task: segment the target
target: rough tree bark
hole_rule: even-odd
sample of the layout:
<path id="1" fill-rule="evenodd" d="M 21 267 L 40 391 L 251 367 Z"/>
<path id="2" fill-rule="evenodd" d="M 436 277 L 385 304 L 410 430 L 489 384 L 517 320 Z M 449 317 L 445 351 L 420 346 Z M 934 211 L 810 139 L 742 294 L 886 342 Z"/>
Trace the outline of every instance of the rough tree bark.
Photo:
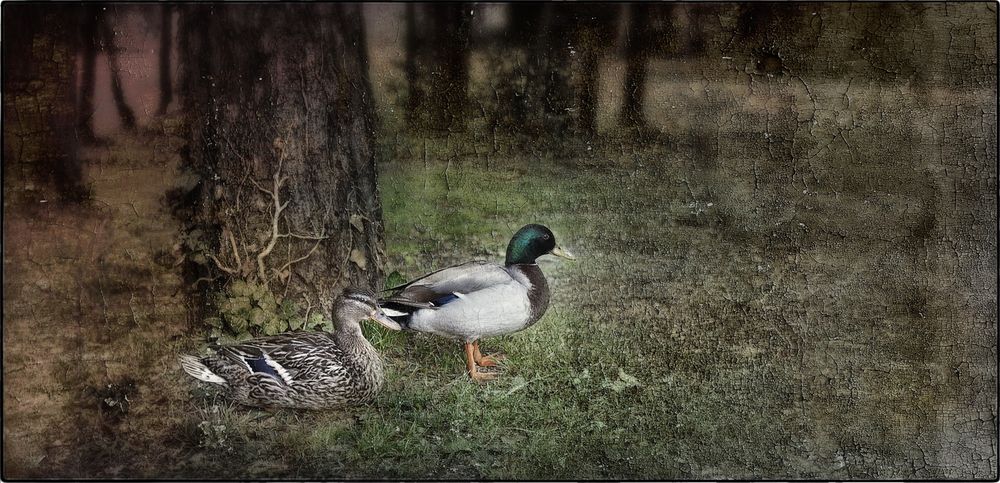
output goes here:
<path id="1" fill-rule="evenodd" d="M 360 6 L 354 5 L 223 5 L 191 7 L 186 19 L 187 81 L 194 89 L 186 103 L 191 133 L 190 164 L 201 176 L 192 233 L 201 233 L 212 272 L 267 284 L 272 292 L 302 304 L 328 308 L 339 289 L 350 284 L 378 287 L 384 255 L 381 209 L 375 183 L 374 118 Z"/>
<path id="2" fill-rule="evenodd" d="M 17 199 L 26 194 L 41 198 L 55 197 L 68 201 L 80 201 L 87 196 L 77 151 L 78 146 L 75 90 L 77 23 L 80 19 L 78 10 L 37 5 L 14 4 L 4 6 L 3 29 L 3 53 L 6 65 L 18 68 L 4 70 L 3 83 L 4 144 L 3 155 L 4 191 L 6 200 Z"/>

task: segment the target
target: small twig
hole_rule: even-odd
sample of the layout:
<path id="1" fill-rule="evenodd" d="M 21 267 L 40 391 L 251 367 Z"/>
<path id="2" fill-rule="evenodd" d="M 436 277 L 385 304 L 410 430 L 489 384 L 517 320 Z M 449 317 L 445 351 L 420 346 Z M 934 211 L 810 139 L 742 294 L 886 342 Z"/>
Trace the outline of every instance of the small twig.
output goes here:
<path id="1" fill-rule="evenodd" d="M 283 300 L 287 298 L 288 290 L 290 286 L 291 278 L 291 272 L 289 272 L 284 281 L 284 285 L 281 298 Z M 291 258 L 291 243 L 286 243 L 286 258 Z M 279 273 L 279 279 L 280 277 L 280 271 Z"/>
<path id="2" fill-rule="evenodd" d="M 262 191 L 272 197 L 274 197 L 274 193 L 272 191 L 267 189 L 263 187 L 255 180 L 251 178 L 250 180 L 253 185 L 258 189 Z"/>
<path id="3" fill-rule="evenodd" d="M 236 271 L 224 265 L 215 255 L 211 254 L 206 254 L 207 257 L 214 261 L 218 268 L 224 272 L 232 275 L 236 273 Z"/>
<path id="4" fill-rule="evenodd" d="M 102 301 L 102 309 L 105 321 L 105 324 L 109 324 L 110 320 L 108 314 L 108 303 L 103 290 L 103 285 L 101 282 L 101 277 L 98 277 L 97 282 L 98 280 L 98 286 Z"/>
<path id="5" fill-rule="evenodd" d="M 235 204 L 235 211 L 239 212 L 241 205 L 241 195 L 243 191 L 244 184 L 245 184 L 252 170 L 248 169 L 241 180 L 239 187 L 237 189 Z"/>
<path id="6" fill-rule="evenodd" d="M 195 288 L 199 282 L 212 282 L 219 278 L 219 277 L 215 276 L 217 277 L 201 277 L 199 278 L 190 285 L 191 288 Z"/>
<path id="7" fill-rule="evenodd" d="M 239 253 L 235 238 L 231 230 L 227 230 L 228 237 L 233 251 L 234 256 L 236 260 L 236 264 L 237 270 L 242 269 L 243 265 L 242 259 Z"/>
<path id="8" fill-rule="evenodd" d="M 323 237 L 318 239 L 317 237 L 316 242 L 310 250 L 304 255 L 298 258 L 291 260 L 281 267 L 278 271 L 279 273 L 290 267 L 292 265 L 306 259 L 314 253 L 317 249 L 322 240 L 327 237 Z"/>
<path id="9" fill-rule="evenodd" d="M 290 237 L 299 239 L 310 240 L 319 240 L 328 239 L 330 236 L 320 235 L 303 235 L 289 232 L 289 233 L 282 234 L 278 235 L 280 239 L 281 238 Z"/>
<path id="10" fill-rule="evenodd" d="M 271 193 L 274 207 L 274 211 L 272 217 L 272 224 L 271 237 L 266 247 L 257 255 L 258 275 L 262 283 L 266 283 L 266 272 L 264 263 L 264 259 L 269 255 L 275 246 L 280 234 L 279 229 L 280 214 L 288 205 L 290 201 L 281 202 L 280 197 L 280 190 L 287 178 L 280 175 L 281 165 L 284 157 L 280 155 L 278 169 L 273 176 L 273 180 L 274 186 L 273 191 L 268 191 L 259 186 L 263 191 Z"/>
<path id="11" fill-rule="evenodd" d="M 136 327 L 140 327 L 141 325 L 139 321 L 133 304 L 135 299 L 134 291 L 130 291 L 130 299 L 128 303 L 129 308 L 132 315 L 133 321 Z"/>
<path id="12" fill-rule="evenodd" d="M 313 306 L 309 297 L 307 293 L 303 292 L 303 297 L 307 304 L 306 310 L 304 318 L 304 327 L 308 327 L 309 314 Z"/>

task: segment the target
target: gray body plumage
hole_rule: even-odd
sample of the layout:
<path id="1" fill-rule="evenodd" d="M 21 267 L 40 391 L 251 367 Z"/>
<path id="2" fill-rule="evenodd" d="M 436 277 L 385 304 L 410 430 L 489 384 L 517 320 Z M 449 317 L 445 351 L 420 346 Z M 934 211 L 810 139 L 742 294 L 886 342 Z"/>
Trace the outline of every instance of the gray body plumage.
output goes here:
<path id="1" fill-rule="evenodd" d="M 433 333 L 469 342 L 479 339 L 523 330 L 539 320 L 547 308 L 549 301 L 548 285 L 537 264 L 513 264 L 505 267 L 486 262 L 476 261 L 442 269 L 398 288 L 398 292 L 382 302 L 397 313 L 405 312 L 410 315 L 404 325 L 411 330 Z"/>

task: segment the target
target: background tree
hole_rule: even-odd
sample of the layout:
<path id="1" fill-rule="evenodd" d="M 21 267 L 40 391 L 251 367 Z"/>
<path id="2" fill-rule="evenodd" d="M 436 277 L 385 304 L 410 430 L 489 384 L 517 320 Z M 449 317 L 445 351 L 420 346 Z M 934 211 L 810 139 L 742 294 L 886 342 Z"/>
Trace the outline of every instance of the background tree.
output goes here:
<path id="1" fill-rule="evenodd" d="M 556 134 L 563 140 L 565 134 L 590 135 L 596 132 L 596 92 L 599 75 L 598 62 L 617 19 L 617 7 L 602 5 L 568 4 L 564 5 L 521 3 L 513 3 L 508 6 L 506 27 L 503 38 L 504 48 L 514 60 L 510 65 L 499 63 L 494 72 L 496 94 L 499 99 L 489 123 L 492 128 L 528 136 L 532 140 L 553 141 Z"/>
<path id="2" fill-rule="evenodd" d="M 407 117 L 412 128 L 418 124 L 431 130 L 444 131 L 463 128 L 469 105 L 467 91 L 469 77 L 468 56 L 472 5 L 468 3 L 423 3 L 406 5 L 406 74 L 409 90 L 407 105 Z"/>
<path id="3" fill-rule="evenodd" d="M 101 5 L 94 3 L 88 3 L 83 9 L 80 21 L 80 29 L 79 46 L 81 61 L 80 85 L 79 90 L 77 131 L 81 141 L 88 143 L 94 142 L 96 138 L 93 125 L 94 105 L 94 98 L 96 79 L 96 62 L 99 45 L 99 32 L 98 25 Z"/>
<path id="4" fill-rule="evenodd" d="M 379 286 L 384 253 L 380 202 L 375 185 L 375 127 L 360 5 L 287 5 L 240 5 L 188 6 L 185 12 L 185 67 L 189 99 L 185 100 L 190 132 L 189 163 L 200 176 L 188 244 L 194 260 L 202 262 L 202 273 L 247 281 L 266 288 L 278 298 L 327 309 L 339 289 L 348 284 Z M 317 28 L 302 29 L 304 22 Z"/>
<path id="5" fill-rule="evenodd" d="M 102 48 L 107 56 L 111 77 L 111 88 L 114 102 L 120 118 L 122 127 L 126 130 L 136 130 L 136 120 L 134 112 L 128 103 L 125 97 L 121 76 L 120 54 L 124 49 L 118 45 L 116 38 L 116 31 L 112 26 L 116 20 L 107 15 L 107 8 L 100 8 L 98 26 Z"/>
<path id="6" fill-rule="evenodd" d="M 80 9 L 75 9 L 79 16 L 79 37 L 78 41 L 81 64 L 77 126 L 81 141 L 91 143 L 97 140 L 93 127 L 94 107 L 94 98 L 96 83 L 98 52 L 104 52 L 107 57 L 110 74 L 110 86 L 115 106 L 120 118 L 121 126 L 127 130 L 134 130 L 136 126 L 136 116 L 126 99 L 122 82 L 119 55 L 123 49 L 117 45 L 113 25 L 120 20 L 117 16 L 109 15 L 106 4 L 96 3 L 87 3 Z"/>
<path id="7" fill-rule="evenodd" d="M 597 132 L 596 124 L 599 89 L 600 66 L 599 61 L 602 54 L 606 52 L 613 43 L 608 40 L 614 39 L 614 32 L 617 25 L 622 7 L 618 5 L 596 4 L 574 4 L 575 32 L 573 38 L 576 46 L 577 58 L 576 104 L 578 111 L 576 118 L 576 130 L 580 135 L 593 136 Z"/>
<path id="8" fill-rule="evenodd" d="M 404 118 L 409 127 L 414 128 L 419 127 L 420 109 L 423 104 L 423 89 L 419 86 L 418 65 L 417 55 L 420 48 L 420 37 L 416 16 L 416 4 L 412 2 L 406 2 L 404 15 L 406 27 L 404 71 L 408 92 L 406 99 Z"/>
<path id="9" fill-rule="evenodd" d="M 75 54 L 80 16 L 78 10 L 50 8 L 42 5 L 13 4 L 4 6 L 3 29 L 3 54 L 6 66 L 18 66 L 4 71 L 3 80 L 4 147 L 3 157 L 4 193 L 8 199 L 29 192 L 44 198 L 55 196 L 63 200 L 78 201 L 85 198 L 88 190 L 84 186 L 80 161 L 78 156 L 77 117 L 75 89 L 76 69 Z"/>
<path id="10" fill-rule="evenodd" d="M 483 43 L 487 50 L 492 49 L 495 60 L 488 66 L 492 93 L 496 100 L 490 104 L 491 110 L 485 115 L 488 128 L 497 132 L 517 134 L 533 145 L 538 141 L 559 151 L 568 142 L 596 134 L 596 127 L 601 57 L 613 48 L 620 7 L 616 5 L 581 3 L 554 5 L 521 2 L 506 5 L 506 22 L 499 35 L 489 36 Z"/>
<path id="11" fill-rule="evenodd" d="M 159 76 L 160 98 L 158 112 L 161 116 L 166 113 L 169 106 L 173 99 L 172 72 L 172 65 L 171 61 L 173 40 L 173 10 L 170 4 L 165 3 L 161 5 L 160 47 L 159 50 Z"/>
<path id="12" fill-rule="evenodd" d="M 625 52 L 626 68 L 624 84 L 624 95 L 620 119 L 621 124 L 626 127 L 635 128 L 646 128 L 647 123 L 643 109 L 645 98 L 647 63 L 651 47 L 650 22 L 650 17 L 654 10 L 653 5 L 644 3 L 637 3 L 628 5 L 628 25 L 624 48 Z"/>

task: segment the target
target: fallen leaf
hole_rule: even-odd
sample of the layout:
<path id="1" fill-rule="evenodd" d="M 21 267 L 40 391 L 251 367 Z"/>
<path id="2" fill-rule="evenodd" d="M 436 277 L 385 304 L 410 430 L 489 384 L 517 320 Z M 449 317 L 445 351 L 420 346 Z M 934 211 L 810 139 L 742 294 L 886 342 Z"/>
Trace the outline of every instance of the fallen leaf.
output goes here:
<path id="1" fill-rule="evenodd" d="M 367 260 L 364 254 L 360 250 L 356 249 L 352 249 L 350 257 L 350 260 L 358 266 L 363 271 L 367 270 Z"/>
<path id="2" fill-rule="evenodd" d="M 365 218 L 361 215 L 355 214 L 350 216 L 350 224 L 357 230 L 362 233 L 364 233 L 364 229 L 363 220 Z"/>

